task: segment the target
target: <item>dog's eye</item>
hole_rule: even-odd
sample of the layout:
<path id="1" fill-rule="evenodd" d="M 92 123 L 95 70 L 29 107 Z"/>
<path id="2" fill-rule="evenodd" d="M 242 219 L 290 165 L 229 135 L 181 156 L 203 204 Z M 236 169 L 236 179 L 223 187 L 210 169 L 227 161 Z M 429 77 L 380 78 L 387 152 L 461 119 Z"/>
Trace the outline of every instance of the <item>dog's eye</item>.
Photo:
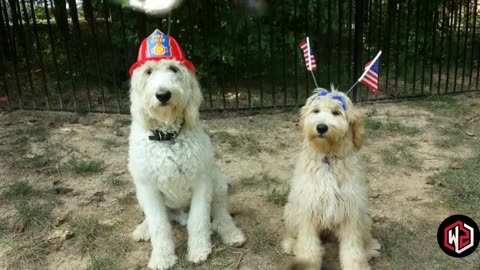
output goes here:
<path id="1" fill-rule="evenodd" d="M 174 73 L 177 73 L 179 71 L 177 67 L 173 66 L 169 66 L 168 70 L 169 68 L 169 72 L 170 71 Z"/>
<path id="2" fill-rule="evenodd" d="M 336 116 L 342 115 L 341 114 L 341 112 L 339 111 L 334 111 L 332 114 Z"/>
<path id="3" fill-rule="evenodd" d="M 152 69 L 150 68 L 145 71 L 145 72 L 147 75 L 151 75 L 152 71 Z"/>
<path id="4" fill-rule="evenodd" d="M 311 112 L 315 113 L 319 113 L 319 109 L 315 109 Z"/>

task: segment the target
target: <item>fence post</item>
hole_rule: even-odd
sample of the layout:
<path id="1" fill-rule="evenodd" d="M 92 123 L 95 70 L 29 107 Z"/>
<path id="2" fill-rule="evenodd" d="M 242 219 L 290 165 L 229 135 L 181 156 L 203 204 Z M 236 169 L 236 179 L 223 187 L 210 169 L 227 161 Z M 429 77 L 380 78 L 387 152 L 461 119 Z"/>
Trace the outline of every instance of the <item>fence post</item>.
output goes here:
<path id="1" fill-rule="evenodd" d="M 353 71 L 354 76 L 353 80 L 354 82 L 358 79 L 362 72 L 362 60 L 361 58 L 363 46 L 363 18 L 364 0 L 355 0 L 355 20 L 354 43 L 354 53 L 353 60 L 354 64 Z M 353 101 L 357 103 L 360 99 L 360 87 L 358 84 L 353 91 Z"/>

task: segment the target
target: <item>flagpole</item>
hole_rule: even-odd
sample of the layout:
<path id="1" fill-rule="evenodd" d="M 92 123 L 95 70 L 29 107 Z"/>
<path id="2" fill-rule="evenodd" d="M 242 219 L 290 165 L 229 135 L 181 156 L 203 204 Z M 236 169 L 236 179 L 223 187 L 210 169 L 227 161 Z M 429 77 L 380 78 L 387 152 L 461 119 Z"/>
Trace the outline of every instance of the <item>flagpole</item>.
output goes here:
<path id="1" fill-rule="evenodd" d="M 355 84 L 344 94 L 348 95 L 348 94 L 360 81 L 359 80 L 355 82 Z"/>
<path id="2" fill-rule="evenodd" d="M 313 71 L 310 71 L 312 75 L 316 88 L 320 88 L 319 87 L 315 78 Z"/>
<path id="3" fill-rule="evenodd" d="M 308 54 L 309 52 L 308 61 L 308 69 L 309 69 L 315 84 L 316 88 L 319 88 L 317 82 L 312 68 L 311 57 L 310 55 L 311 53 L 309 39 L 309 37 L 306 37 L 307 46 Z"/>

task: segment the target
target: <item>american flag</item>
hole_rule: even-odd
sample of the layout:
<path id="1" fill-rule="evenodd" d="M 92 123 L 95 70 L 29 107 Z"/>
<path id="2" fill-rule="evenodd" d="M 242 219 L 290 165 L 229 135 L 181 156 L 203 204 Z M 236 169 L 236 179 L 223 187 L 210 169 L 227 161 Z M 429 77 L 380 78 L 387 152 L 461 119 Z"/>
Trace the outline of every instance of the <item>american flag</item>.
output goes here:
<path id="1" fill-rule="evenodd" d="M 363 77 L 360 78 L 360 82 L 364 85 L 369 88 L 376 94 L 378 93 L 378 84 L 379 64 L 379 57 L 376 57 L 373 64 L 371 64 L 371 61 L 366 64 L 365 67 L 367 70 Z"/>
<path id="2" fill-rule="evenodd" d="M 303 51 L 306 64 L 306 69 L 309 71 L 315 71 L 317 68 L 316 62 L 313 54 L 311 50 L 309 42 L 309 38 L 307 36 L 306 41 L 299 42 L 299 46 Z"/>

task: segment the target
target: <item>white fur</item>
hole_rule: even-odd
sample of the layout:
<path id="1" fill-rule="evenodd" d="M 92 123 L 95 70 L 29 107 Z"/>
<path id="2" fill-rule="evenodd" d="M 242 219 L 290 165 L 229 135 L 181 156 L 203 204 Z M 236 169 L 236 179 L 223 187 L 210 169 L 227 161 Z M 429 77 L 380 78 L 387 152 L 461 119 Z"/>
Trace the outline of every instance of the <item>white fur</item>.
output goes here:
<path id="1" fill-rule="evenodd" d="M 151 240 L 152 252 L 148 265 L 150 269 L 161 270 L 171 268 L 177 260 L 171 225 L 169 219 L 182 223 L 186 223 L 188 232 L 188 260 L 195 263 L 206 260 L 212 249 L 210 238 L 212 229 L 216 230 L 227 245 L 241 245 L 245 240 L 245 236 L 236 226 L 228 211 L 227 198 L 227 178 L 220 170 L 215 162 L 213 148 L 199 121 L 198 112 L 201 100 L 201 92 L 195 76 L 176 60 L 165 60 L 159 62 L 149 61 L 134 71 L 131 83 L 131 105 L 132 123 L 129 141 L 129 160 L 128 167 L 135 185 L 139 204 L 145 215 L 145 220 L 133 231 L 133 237 L 137 240 Z M 174 142 L 148 140 L 152 129 L 167 131 L 178 131 L 179 135 Z M 168 104 L 160 104 L 155 95 L 167 89 L 173 94 Z M 189 208 L 188 218 L 182 211 Z"/>
<path id="2" fill-rule="evenodd" d="M 371 235 L 370 230 L 371 222 L 367 213 L 368 205 L 367 188 L 363 168 L 358 151 L 361 146 L 362 133 L 361 118 L 348 98 L 340 92 L 332 92 L 343 97 L 347 100 L 347 110 L 343 110 L 339 101 L 331 98 L 331 96 L 319 97 L 315 93 L 301 110 L 301 125 L 303 139 L 302 148 L 291 182 L 291 188 L 284 215 L 286 224 L 287 235 L 282 244 L 286 253 L 294 253 L 299 261 L 305 261 L 312 264 L 316 269 L 320 267 L 324 250 L 319 235 L 320 231 L 331 230 L 338 236 L 340 249 L 340 259 L 343 270 L 363 270 L 370 269 L 367 258 L 378 255 L 379 244 Z M 318 124 L 324 124 L 328 126 L 329 130 L 322 138 L 315 129 Z M 327 155 L 329 165 L 322 162 Z"/>

